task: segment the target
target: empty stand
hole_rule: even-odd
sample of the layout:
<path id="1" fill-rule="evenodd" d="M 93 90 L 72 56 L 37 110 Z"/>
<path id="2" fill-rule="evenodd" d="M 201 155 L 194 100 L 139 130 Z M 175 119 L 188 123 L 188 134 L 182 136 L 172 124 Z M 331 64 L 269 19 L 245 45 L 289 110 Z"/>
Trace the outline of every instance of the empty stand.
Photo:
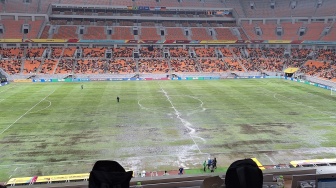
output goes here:
<path id="1" fill-rule="evenodd" d="M 299 28 L 304 24 L 302 23 L 293 23 L 295 24 L 290 23 L 286 22 L 288 23 L 281 23 L 282 28 L 283 26 L 284 33 L 283 31 L 283 36 L 281 36 L 281 39 L 286 40 L 298 40 L 299 37 L 298 32 Z"/>
<path id="2" fill-rule="evenodd" d="M 215 30 L 217 34 L 217 36 L 216 36 L 218 40 L 237 40 L 238 38 L 234 35 L 232 33 L 230 29 L 231 28 L 215 28 Z"/>
<path id="3" fill-rule="evenodd" d="M 178 1 L 166 0 L 159 0 L 161 1 L 157 4 L 160 6 L 169 7 L 180 7 L 180 3 Z"/>
<path id="4" fill-rule="evenodd" d="M 78 38 L 78 34 L 76 33 L 77 29 L 77 26 L 60 26 L 57 33 L 56 32 L 53 36 L 54 39 L 74 39 Z"/>
<path id="5" fill-rule="evenodd" d="M 191 40 L 211 40 L 213 39 L 212 36 L 209 35 L 206 29 L 207 28 L 191 28 L 192 34 L 191 38 L 193 39 Z"/>
<path id="6" fill-rule="evenodd" d="M 260 36 L 256 35 L 255 29 L 255 25 L 254 24 L 250 24 L 246 21 L 243 21 L 242 23 L 242 27 L 243 27 L 249 39 L 255 40 L 259 40 L 260 38 Z"/>
<path id="7" fill-rule="evenodd" d="M 145 27 L 141 28 L 141 32 L 140 39 L 143 40 L 160 40 L 161 38 L 162 37 L 157 34 L 157 28 L 143 28 Z"/>
<path id="8" fill-rule="evenodd" d="M 132 33 L 132 28 L 130 27 L 114 27 L 114 32 L 111 37 L 112 39 L 121 40 L 134 40 L 134 35 Z"/>
<path id="9" fill-rule="evenodd" d="M 22 27 L 22 26 L 25 22 L 24 20 L 20 20 L 16 21 L 12 20 L 0 20 L 0 23 L 2 23 L 4 27 L 5 31 L 3 34 L 3 38 L 14 39 L 21 39 L 23 38 Z"/>
<path id="10" fill-rule="evenodd" d="M 316 23 L 312 23 L 305 25 L 307 27 L 307 31 L 306 32 L 304 36 L 303 34 L 302 40 L 319 40 L 321 36 L 322 32 L 324 29 L 328 24 L 318 22 Z"/>
<path id="11" fill-rule="evenodd" d="M 274 22 L 268 21 L 270 22 L 266 22 L 266 24 L 262 24 L 258 25 L 261 29 L 262 31 L 262 39 L 267 40 L 277 40 L 278 38 L 278 36 L 276 34 L 276 29 L 277 25 L 274 20 Z"/>
<path id="12" fill-rule="evenodd" d="M 328 34 L 323 37 L 322 36 L 322 40 L 327 41 L 336 41 L 336 25 L 334 24 L 331 28 Z"/>
<path id="13" fill-rule="evenodd" d="M 49 35 L 50 25 L 46 25 L 43 29 L 42 33 L 40 37 L 42 39 L 48 39 Z"/>
<path id="14" fill-rule="evenodd" d="M 38 20 L 34 21 L 28 21 L 29 26 L 30 24 L 30 29 L 28 35 L 27 33 L 27 38 L 32 39 L 38 38 L 38 35 L 42 25 L 44 21 L 45 20 Z"/>
<path id="15" fill-rule="evenodd" d="M 101 27 L 89 26 L 91 27 L 87 27 L 87 33 L 83 35 L 83 39 L 107 39 L 107 35 L 105 33 L 105 27 Z"/>
<path id="16" fill-rule="evenodd" d="M 166 40 L 187 40 L 187 38 L 184 34 L 183 32 L 184 32 L 182 28 L 166 28 L 167 33 L 166 37 L 165 35 Z"/>

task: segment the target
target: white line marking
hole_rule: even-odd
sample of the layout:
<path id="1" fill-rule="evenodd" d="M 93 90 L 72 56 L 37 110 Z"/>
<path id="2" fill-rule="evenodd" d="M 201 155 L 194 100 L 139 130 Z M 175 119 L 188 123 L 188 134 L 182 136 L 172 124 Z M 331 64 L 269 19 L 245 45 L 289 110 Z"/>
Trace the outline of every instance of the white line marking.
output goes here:
<path id="1" fill-rule="evenodd" d="M 22 115 L 11 124 L 0 133 L 0 135 L 4 133 L 6 131 L 17 122 L 23 117 L 27 114 L 34 108 L 48 97 L 56 91 L 56 89 L 53 91 L 37 103 Z"/>
<path id="2" fill-rule="evenodd" d="M 263 154 L 271 161 L 273 165 L 277 165 L 276 164 L 274 161 L 274 159 L 273 161 L 271 157 L 270 157 L 265 153 Z"/>
<path id="3" fill-rule="evenodd" d="M 175 112 L 176 117 L 182 122 L 183 126 L 184 126 L 188 129 L 190 130 L 189 135 L 193 141 L 199 152 L 202 153 L 202 152 L 194 139 L 193 135 L 191 134 L 195 134 L 196 130 L 191 127 L 191 123 L 184 119 L 179 115 L 181 115 L 180 113 L 175 107 L 168 94 L 162 87 L 160 83 L 159 84 L 159 85 L 161 89 L 161 90 L 164 94 L 167 99 L 171 105 L 171 107 Z"/>
<path id="4" fill-rule="evenodd" d="M 10 87 L 2 91 L 0 91 L 0 93 L 2 93 L 14 87 L 13 85 L 12 87 Z"/>
<path id="5" fill-rule="evenodd" d="M 202 106 L 204 105 L 203 101 L 198 98 L 194 96 L 188 95 L 170 95 L 170 97 L 174 96 L 181 97 L 186 97 L 191 98 L 200 102 L 200 104 L 199 106 L 195 108 L 190 110 L 192 112 L 190 112 L 186 115 L 189 116 L 199 112 L 203 112 L 207 109 Z M 140 108 L 141 109 L 154 113 L 160 113 L 161 111 L 161 110 L 149 108 L 145 107 L 142 103 L 142 101 L 147 99 L 156 98 L 154 97 L 146 97 L 148 98 L 143 98 L 139 100 L 138 99 L 138 104 Z M 162 92 L 161 90 L 160 92 Z"/>
<path id="6" fill-rule="evenodd" d="M 292 104 L 294 104 L 304 106 L 311 109 L 316 111 L 322 114 L 327 115 L 336 115 L 336 114 L 331 112 L 321 111 L 312 106 L 309 106 L 301 102 L 298 102 L 294 100 L 283 95 L 282 95 L 275 93 L 273 96 L 276 100 L 287 103 Z M 294 102 L 290 102 L 282 100 L 276 97 L 276 95 L 279 95 L 291 101 L 292 101 Z"/>
<path id="7" fill-rule="evenodd" d="M 52 105 L 51 101 L 45 99 L 44 101 L 48 101 L 49 103 L 50 104 L 46 107 L 40 110 L 34 111 L 35 112 L 30 112 L 30 114 L 39 112 L 44 110 L 48 108 Z M 1 101 L 0 100 L 0 102 L 1 102 Z"/>

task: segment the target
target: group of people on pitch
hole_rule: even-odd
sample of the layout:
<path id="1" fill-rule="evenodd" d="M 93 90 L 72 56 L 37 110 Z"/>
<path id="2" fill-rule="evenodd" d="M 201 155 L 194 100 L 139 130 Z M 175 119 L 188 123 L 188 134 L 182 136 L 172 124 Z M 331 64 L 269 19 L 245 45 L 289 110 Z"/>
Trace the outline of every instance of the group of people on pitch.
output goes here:
<path id="1" fill-rule="evenodd" d="M 215 157 L 214 159 L 208 158 L 208 160 L 205 160 L 203 164 L 203 169 L 205 173 L 207 169 L 211 171 L 209 172 L 214 172 L 214 171 L 217 167 L 217 160 Z"/>

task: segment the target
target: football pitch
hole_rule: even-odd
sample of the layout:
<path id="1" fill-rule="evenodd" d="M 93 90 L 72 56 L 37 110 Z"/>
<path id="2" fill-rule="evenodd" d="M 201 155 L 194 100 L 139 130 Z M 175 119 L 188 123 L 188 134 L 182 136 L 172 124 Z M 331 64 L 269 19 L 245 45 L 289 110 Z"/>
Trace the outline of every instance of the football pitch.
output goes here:
<path id="1" fill-rule="evenodd" d="M 4 87 L 0 87 L 0 181 L 6 181 L 11 177 L 21 177 L 37 175 L 54 175 L 90 172 L 95 161 L 105 159 L 118 161 L 127 169 L 148 171 L 178 169 L 179 165 L 188 168 L 200 168 L 204 160 L 210 156 L 217 157 L 219 166 L 229 166 L 234 160 L 249 157 L 256 157 L 263 165 L 272 165 L 297 160 L 317 158 L 336 158 L 336 96 L 330 95 L 330 91 L 311 86 L 279 79 L 254 79 L 252 80 L 168 81 L 53 83 L 12 83 Z M 120 96 L 120 103 L 117 102 L 116 96 Z"/>

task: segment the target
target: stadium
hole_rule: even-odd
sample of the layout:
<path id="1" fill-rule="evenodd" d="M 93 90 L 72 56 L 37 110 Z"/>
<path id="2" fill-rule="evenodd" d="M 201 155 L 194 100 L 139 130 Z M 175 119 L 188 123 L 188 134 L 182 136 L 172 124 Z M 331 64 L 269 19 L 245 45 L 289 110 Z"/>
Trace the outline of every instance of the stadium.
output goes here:
<path id="1" fill-rule="evenodd" d="M 0 185 L 18 187 L 87 187 L 89 174 L 97 160 L 113 160 L 118 162 L 128 171 L 133 171 L 131 187 L 205 187 L 205 179 L 219 176 L 223 182 L 229 165 L 238 159 L 251 158 L 263 172 L 263 188 L 286 187 L 294 188 L 309 187 L 327 188 L 336 187 L 336 107 L 336 0 L 0 0 Z M 213 173 L 208 169 L 203 170 L 203 163 L 209 159 L 217 158 L 217 167 Z M 177 175 L 180 168 L 184 170 L 182 175 Z M 163 176 L 166 170 L 170 176 Z"/>

